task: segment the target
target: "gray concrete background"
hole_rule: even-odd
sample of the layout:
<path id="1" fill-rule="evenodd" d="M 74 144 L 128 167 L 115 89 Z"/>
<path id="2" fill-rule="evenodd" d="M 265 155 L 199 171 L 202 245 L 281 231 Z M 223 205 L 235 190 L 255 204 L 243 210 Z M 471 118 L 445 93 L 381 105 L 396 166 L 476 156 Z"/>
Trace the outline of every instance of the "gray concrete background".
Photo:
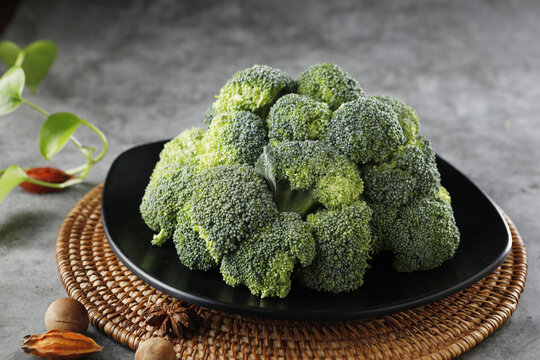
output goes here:
<path id="1" fill-rule="evenodd" d="M 540 40 L 540 1 L 364 1 L 326 2 L 224 1 L 104 1 L 81 2 L 24 0 L 3 37 L 24 45 L 38 39 L 51 39 L 59 45 L 59 55 L 53 69 L 33 99 L 51 112 L 71 110 L 97 124 L 110 137 L 110 153 L 93 171 L 85 184 L 58 195 L 36 196 L 17 190 L 11 193 L 0 206 L 0 359 L 30 359 L 19 348 L 23 335 L 44 331 L 43 315 L 50 302 L 65 295 L 55 264 L 55 236 L 69 209 L 91 188 L 103 180 L 108 168 L 118 153 L 134 145 L 170 137 L 189 126 L 201 124 L 203 113 L 224 82 L 236 71 L 260 62 L 277 67 L 295 76 L 307 66 L 320 61 L 338 62 L 358 79 L 369 95 L 382 93 L 397 96 L 418 109 L 424 133 L 432 140 L 436 151 L 473 179 L 512 217 L 524 237 L 529 253 L 529 278 L 517 311 L 505 325 L 462 358 L 467 359 L 537 359 L 540 352 L 540 278 L 539 274 L 540 192 Z M 14 114 L 0 119 L 0 168 L 15 163 L 25 166 L 43 165 L 36 143 L 42 118 L 29 109 L 22 108 Z M 130 359 L 132 352 L 91 328 L 90 335 L 106 348 L 104 352 L 88 359 Z M 77 152 L 69 148 L 56 157 L 50 165 L 75 166 L 81 161 Z M 90 134 L 83 133 L 82 140 L 98 145 Z"/>

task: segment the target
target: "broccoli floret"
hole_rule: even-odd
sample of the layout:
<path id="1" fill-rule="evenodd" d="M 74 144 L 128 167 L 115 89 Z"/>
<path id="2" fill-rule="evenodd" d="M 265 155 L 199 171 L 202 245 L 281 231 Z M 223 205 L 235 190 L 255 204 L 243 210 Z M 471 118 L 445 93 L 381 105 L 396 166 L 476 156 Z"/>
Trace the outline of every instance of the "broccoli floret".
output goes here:
<path id="1" fill-rule="evenodd" d="M 236 251 L 224 256 L 220 268 L 224 281 L 228 284 L 234 286 L 244 284 L 249 288 L 252 294 L 262 297 L 274 296 L 285 297 L 289 292 L 291 285 L 290 277 L 297 262 L 302 266 L 307 266 L 312 262 L 315 255 L 315 242 L 308 226 L 297 213 L 281 213 L 276 221 L 266 228 L 258 232 L 251 238 L 241 243 Z"/>
<path id="2" fill-rule="evenodd" d="M 278 213 L 271 194 L 264 181 L 255 171 L 253 167 L 246 165 L 234 165 L 232 166 L 219 166 L 207 169 L 199 174 L 192 182 L 192 194 L 190 205 L 187 209 L 193 230 L 199 233 L 199 236 L 205 239 L 207 248 L 214 259 L 218 261 L 226 254 L 236 249 L 238 244 L 249 238 L 261 229 L 274 221 Z"/>
<path id="3" fill-rule="evenodd" d="M 440 176 L 436 165 L 435 156 L 430 144 L 424 137 L 420 136 L 415 143 L 398 147 L 391 155 L 386 163 L 364 167 L 362 175 L 365 182 L 365 190 L 364 194 L 370 203 L 374 202 L 389 205 L 394 207 L 398 207 L 405 204 L 412 198 L 416 196 L 429 194 L 437 191 L 440 180 Z"/>
<path id="4" fill-rule="evenodd" d="M 213 106 L 210 106 L 210 107 L 206 112 L 204 116 L 204 124 L 208 127 L 211 125 L 213 118 L 214 117 L 216 112 Z"/>
<path id="5" fill-rule="evenodd" d="M 435 196 L 427 196 L 416 198 L 401 210 L 388 238 L 388 245 L 395 256 L 393 264 L 397 271 L 408 272 L 422 270 L 429 270 L 439 266 L 448 259 L 452 258 L 459 244 L 460 236 L 453 214 L 448 193 L 443 187 Z"/>
<path id="6" fill-rule="evenodd" d="M 297 80 L 299 94 L 308 95 L 328 104 L 331 110 L 336 110 L 341 104 L 356 100 L 366 96 L 357 81 L 349 74 L 337 65 L 330 63 L 320 63 L 310 67 L 300 74 Z"/>
<path id="7" fill-rule="evenodd" d="M 391 237 L 391 231 L 397 218 L 400 208 L 400 207 L 384 204 L 368 202 L 369 207 L 372 209 L 373 213 L 370 223 L 371 232 L 373 239 L 373 249 L 374 253 L 378 253 L 382 251 L 391 251 L 391 246 L 388 239 Z"/>
<path id="8" fill-rule="evenodd" d="M 247 111 L 239 111 L 230 113 L 220 113 L 215 116 L 209 129 L 204 136 L 199 146 L 200 158 L 200 169 L 221 165 L 246 164 L 253 165 L 263 151 L 263 147 L 268 143 L 267 131 L 265 123 L 259 116 Z"/>
<path id="9" fill-rule="evenodd" d="M 273 150 L 276 166 L 275 170 L 276 180 L 287 180 L 292 190 L 309 190 L 317 201 L 327 207 L 332 208 L 353 203 L 363 191 L 363 183 L 356 165 L 345 157 L 336 153 L 330 146 L 318 141 L 291 141 L 279 143 Z"/>
<path id="10" fill-rule="evenodd" d="M 140 212 L 145 223 L 157 234 L 153 236 L 152 244 L 161 245 L 173 236 L 176 224 L 176 214 L 180 206 L 187 201 L 190 185 L 195 174 L 197 147 L 201 140 L 204 133 L 204 129 L 193 128 L 183 132 L 166 144 L 160 154 L 160 159 L 153 171 L 140 205 Z"/>
<path id="11" fill-rule="evenodd" d="M 178 211 L 176 229 L 174 233 L 173 240 L 179 257 L 182 264 L 193 270 L 208 270 L 218 265 L 217 261 L 212 257 L 208 249 L 207 249 L 205 240 L 199 236 L 199 234 L 193 230 L 191 220 L 188 215 L 189 213 L 187 209 L 183 208 Z M 185 206 L 190 206 L 189 203 Z"/>
<path id="12" fill-rule="evenodd" d="M 327 104 L 315 100 L 309 96 L 294 94 L 287 94 L 279 99 L 271 108 L 266 121 L 269 128 L 269 137 L 272 144 L 276 144 L 282 141 L 295 141 L 314 140 L 318 139 L 319 135 L 327 126 L 332 114 Z"/>
<path id="13" fill-rule="evenodd" d="M 307 220 L 313 232 L 316 244 L 316 254 L 315 258 L 310 266 L 298 269 L 296 274 L 299 281 L 311 289 L 328 291 L 336 293 L 352 291 L 360 287 L 363 283 L 364 274 L 368 266 L 367 262 L 371 257 L 372 239 L 369 224 L 372 212 L 365 202 L 359 201 L 354 204 L 338 210 L 322 210 L 316 213 L 308 215 Z"/>
<path id="14" fill-rule="evenodd" d="M 214 122 L 210 119 L 218 113 L 245 110 L 250 111 L 264 118 L 265 118 L 272 104 L 281 96 L 287 93 L 294 92 L 296 88 L 296 82 L 289 76 L 280 70 L 264 65 L 255 65 L 247 69 L 238 72 L 224 85 L 212 106 L 212 110 L 207 113 L 206 121 Z"/>
<path id="15" fill-rule="evenodd" d="M 370 98 L 351 102 L 344 104 L 335 111 L 326 132 L 322 139 L 342 154 L 348 157 L 355 162 L 362 164 L 373 162 L 380 162 L 400 145 L 405 144 L 405 138 L 395 113 L 390 106 L 376 99 Z"/>
<path id="16" fill-rule="evenodd" d="M 407 105 L 400 100 L 389 96 L 380 95 L 373 97 L 391 106 L 393 111 L 396 113 L 399 122 L 403 131 L 405 138 L 410 142 L 414 142 L 419 133 L 419 120 L 416 111 L 411 107 Z"/>

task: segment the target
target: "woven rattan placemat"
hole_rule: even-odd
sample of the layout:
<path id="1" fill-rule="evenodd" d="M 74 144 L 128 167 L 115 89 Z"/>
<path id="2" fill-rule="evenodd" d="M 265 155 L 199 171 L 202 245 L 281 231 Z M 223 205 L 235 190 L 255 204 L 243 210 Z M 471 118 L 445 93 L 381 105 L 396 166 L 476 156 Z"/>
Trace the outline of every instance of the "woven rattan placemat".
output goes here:
<path id="1" fill-rule="evenodd" d="M 512 249 L 504 263 L 492 273 L 472 286 L 458 293 L 429 305 L 406 311 L 376 318 L 324 323 L 282 321 L 247 317 L 196 307 L 197 311 L 205 320 L 192 337 L 176 341 L 175 348 L 180 359 L 399 359 L 418 358 L 451 359 L 469 350 L 488 336 L 511 316 L 516 307 L 525 283 L 527 272 L 527 257 L 523 242 L 511 220 L 507 218 L 513 237 Z M 148 285 L 131 273 L 117 258 L 109 246 L 104 233 L 100 213 L 100 204 L 102 189 L 101 184 L 88 193 L 71 211 L 60 229 L 56 245 L 57 264 L 62 281 L 69 295 L 83 303 L 89 312 L 91 323 L 117 341 L 135 350 L 143 339 L 153 336 L 153 329 L 145 325 L 141 313 L 148 306 L 155 303 L 178 301 Z"/>

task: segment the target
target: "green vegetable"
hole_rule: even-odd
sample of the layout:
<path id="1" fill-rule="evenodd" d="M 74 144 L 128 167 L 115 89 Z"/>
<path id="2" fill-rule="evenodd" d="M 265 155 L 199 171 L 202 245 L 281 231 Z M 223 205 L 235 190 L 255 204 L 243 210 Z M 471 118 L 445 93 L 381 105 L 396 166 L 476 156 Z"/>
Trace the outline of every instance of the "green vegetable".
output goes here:
<path id="1" fill-rule="evenodd" d="M 233 287 L 242 284 L 247 286 L 253 294 L 263 297 L 273 296 L 286 297 L 291 287 L 291 275 L 297 263 L 305 266 L 311 263 L 315 255 L 315 243 L 309 227 L 297 213 L 281 213 L 274 223 L 262 229 L 240 244 L 237 251 L 224 256 L 220 269 L 222 275 L 225 282 Z"/>
<path id="2" fill-rule="evenodd" d="M 318 202 L 327 207 L 332 208 L 353 203 L 363 191 L 363 183 L 358 170 L 354 163 L 336 152 L 329 146 L 318 141 L 294 141 L 280 143 L 273 149 L 276 166 L 276 180 L 288 180 L 292 190 L 306 190 L 311 191 L 313 196 Z"/>
<path id="3" fill-rule="evenodd" d="M 372 212 L 365 202 L 360 201 L 339 210 L 324 210 L 308 215 L 307 222 L 312 229 L 316 243 L 316 255 L 312 264 L 297 271 L 297 278 L 301 283 L 310 288 L 321 291 L 328 291 L 337 293 L 355 290 L 363 284 L 363 277 L 368 266 L 368 261 L 371 257 L 371 251 L 372 242 L 369 224 Z"/>
<path id="4" fill-rule="evenodd" d="M 355 162 L 362 164 L 380 162 L 397 147 L 405 143 L 405 138 L 397 117 L 390 105 L 373 98 L 367 98 L 343 104 L 335 111 L 323 140 L 342 154 L 348 157 Z"/>
<path id="5" fill-rule="evenodd" d="M 140 211 L 144 221 L 156 234 L 151 242 L 155 245 L 161 245 L 173 236 L 176 226 L 176 218 L 179 210 L 185 203 L 191 199 L 191 186 L 196 172 L 197 160 L 197 149 L 205 133 L 203 129 L 193 128 L 184 131 L 165 145 L 160 154 L 160 158 L 151 176 L 140 206 Z"/>
<path id="6" fill-rule="evenodd" d="M 415 143 L 402 146 L 400 146 L 390 154 L 386 162 L 377 165 L 365 166 L 363 170 L 363 178 L 365 182 L 365 196 L 371 202 L 387 204 L 391 206 L 400 206 L 405 204 L 412 198 L 416 196 L 429 194 L 430 192 L 437 191 L 440 178 L 436 165 L 434 152 L 429 141 L 422 136 L 419 136 Z"/>
<path id="7" fill-rule="evenodd" d="M 100 161 L 108 151 L 108 143 L 106 137 L 96 126 L 72 113 L 63 112 L 50 114 L 40 107 L 23 96 L 24 85 L 26 84 L 34 94 L 54 62 L 57 51 L 56 45 L 48 41 L 37 41 L 22 49 L 11 41 L 0 41 L 0 58 L 10 67 L 0 79 L 0 116 L 15 112 L 23 103 L 42 115 L 46 120 L 42 126 L 39 137 L 40 150 L 44 159 L 49 160 L 70 142 L 81 152 L 85 159 L 85 163 L 75 168 L 63 171 L 73 177 L 61 183 L 54 183 L 32 179 L 27 176 L 9 176 L 10 180 L 0 181 L 0 203 L 7 193 L 23 182 L 30 182 L 43 187 L 58 189 L 64 189 L 79 183 L 88 175 L 94 164 Z M 98 136 L 102 143 L 102 151 L 95 155 L 96 149 L 92 147 L 83 145 L 74 135 L 79 126 L 87 127 Z M 13 169 L 18 168 L 24 173 L 20 167 L 15 165 L 5 170 L 0 170 L 0 174 L 6 174 L 1 178 L 8 178 L 8 172 L 12 175 Z"/>
<path id="8" fill-rule="evenodd" d="M 141 213 L 148 226 L 156 232 L 152 243 L 159 245 L 172 237 L 181 262 L 192 270 L 207 270 L 218 267 L 226 283 L 232 286 L 244 285 L 257 297 L 286 297 L 291 288 L 293 279 L 312 289 L 337 293 L 353 291 L 362 286 L 372 255 L 382 251 L 394 252 L 394 267 L 400 271 L 429 270 L 452 257 L 459 242 L 459 232 L 454 221 L 449 195 L 441 186 L 433 149 L 427 139 L 420 134 L 417 113 L 398 99 L 385 96 L 367 98 L 355 80 L 335 64 L 315 64 L 302 73 L 296 82 L 279 70 L 257 65 L 237 73 L 225 85 L 204 118 L 208 129 L 188 129 L 164 146 L 141 203 Z"/>
<path id="9" fill-rule="evenodd" d="M 416 111 L 411 107 L 402 102 L 401 100 L 388 96 L 381 95 L 381 96 L 372 97 L 387 104 L 391 106 L 392 110 L 396 113 L 397 117 L 403 131 L 403 133 L 407 141 L 415 141 L 419 133 L 419 126 L 420 128 L 418 117 Z"/>
<path id="10" fill-rule="evenodd" d="M 282 141 L 293 141 L 316 140 L 319 138 L 319 134 L 324 131 L 331 117 L 332 113 L 326 103 L 317 101 L 308 96 L 295 94 L 287 94 L 279 99 L 272 107 L 266 120 L 269 128 L 269 137 L 272 144 L 276 144 Z"/>
<path id="11" fill-rule="evenodd" d="M 415 199 L 401 210 L 390 232 L 388 240 L 391 251 L 395 254 L 394 267 L 399 271 L 409 272 L 420 270 L 429 270 L 439 266 L 454 255 L 459 243 L 459 231 L 455 222 L 447 191 L 443 187 L 436 196 L 424 196 Z"/>
<path id="12" fill-rule="evenodd" d="M 268 143 L 267 130 L 263 121 L 259 116 L 247 111 L 238 111 L 230 113 L 221 113 L 215 116 L 209 129 L 201 142 L 199 152 L 203 154 L 200 159 L 202 167 L 211 167 L 221 165 L 248 164 L 253 165 L 262 152 L 263 148 Z"/>
<path id="13" fill-rule="evenodd" d="M 224 85 L 211 108 L 207 113 L 205 117 L 205 122 L 207 125 L 211 123 L 214 115 L 224 112 L 232 112 L 242 110 L 246 110 L 265 118 L 272 104 L 281 96 L 287 93 L 293 92 L 296 88 L 296 84 L 292 78 L 280 70 L 272 68 L 266 65 L 255 65 L 250 68 L 238 72 Z"/>
<path id="14" fill-rule="evenodd" d="M 353 77 L 338 66 L 331 63 L 322 63 L 311 66 L 300 74 L 297 81 L 298 85 L 298 94 L 309 95 L 320 101 L 327 103 L 331 110 L 336 110 L 341 105 L 348 102 L 357 100 L 366 96 L 357 81 Z"/>
<path id="15" fill-rule="evenodd" d="M 177 223 L 173 238 L 180 260 L 184 265 L 193 270 L 201 270 L 205 271 L 217 266 L 218 262 L 212 256 L 210 252 L 207 248 L 206 242 L 193 228 L 188 210 L 190 203 L 186 203 L 186 208 L 182 209 L 178 212 Z"/>
<path id="16" fill-rule="evenodd" d="M 217 262 L 225 255 L 236 249 L 239 243 L 248 239 L 263 228 L 274 221 L 278 213 L 271 194 L 262 178 L 258 175 L 253 167 L 248 165 L 235 165 L 231 166 L 217 166 L 204 171 L 197 176 L 191 184 L 192 197 L 187 212 L 194 230 L 206 241 L 206 245 L 212 256 Z"/>

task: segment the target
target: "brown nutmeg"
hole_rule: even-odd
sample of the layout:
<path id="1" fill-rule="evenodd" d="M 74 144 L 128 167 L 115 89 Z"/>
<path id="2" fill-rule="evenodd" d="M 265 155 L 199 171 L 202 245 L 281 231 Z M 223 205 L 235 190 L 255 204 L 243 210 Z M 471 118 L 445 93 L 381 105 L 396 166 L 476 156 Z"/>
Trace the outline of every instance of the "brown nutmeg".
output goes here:
<path id="1" fill-rule="evenodd" d="M 176 354 L 174 350 L 173 345 L 168 341 L 162 338 L 154 337 L 143 342 L 138 348 L 135 354 L 135 360 L 176 360 Z"/>
<path id="2" fill-rule="evenodd" d="M 75 332 L 80 333 L 85 333 L 89 324 L 89 319 L 88 314 L 84 306 L 80 302 L 68 297 L 66 298 L 62 298 L 55 301 L 48 307 L 45 317 L 45 323 L 48 330 L 58 330 Z"/>

